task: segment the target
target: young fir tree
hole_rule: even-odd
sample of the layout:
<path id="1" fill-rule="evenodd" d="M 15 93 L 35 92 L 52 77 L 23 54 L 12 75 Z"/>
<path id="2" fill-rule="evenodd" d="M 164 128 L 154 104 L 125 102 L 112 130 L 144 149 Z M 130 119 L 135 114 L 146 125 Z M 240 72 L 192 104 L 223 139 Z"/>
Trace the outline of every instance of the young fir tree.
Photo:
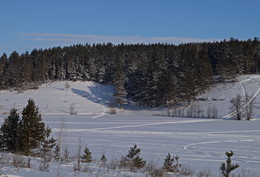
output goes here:
<path id="1" fill-rule="evenodd" d="M 175 159 L 173 155 L 172 157 L 170 153 L 168 153 L 168 154 L 164 160 L 163 167 L 163 169 L 167 171 L 168 172 L 172 172 L 174 167 L 174 159 Z"/>
<path id="2" fill-rule="evenodd" d="M 19 121 L 20 119 L 16 109 L 12 109 L 10 112 L 9 116 L 5 119 L 3 124 L 2 125 L 0 131 L 1 129 L 2 134 L 1 143 L 3 150 L 11 151 L 12 152 L 16 152 L 18 149 L 18 139 L 19 141 L 18 135 Z"/>
<path id="3" fill-rule="evenodd" d="M 85 147 L 84 152 L 85 153 L 81 156 L 82 162 L 88 163 L 92 162 L 92 155 L 90 154 L 92 154 L 87 147 Z"/>
<path id="4" fill-rule="evenodd" d="M 53 151 L 54 155 L 54 158 L 57 162 L 61 160 L 60 154 L 61 156 L 60 151 L 61 151 L 60 148 L 59 144 L 56 144 L 56 145 Z"/>
<path id="5" fill-rule="evenodd" d="M 67 148 L 66 147 L 63 153 L 63 156 L 62 161 L 66 162 L 64 163 L 69 163 L 70 159 L 70 157 L 69 152 Z"/>
<path id="6" fill-rule="evenodd" d="M 48 126 L 45 131 L 46 131 L 45 134 L 45 138 L 41 143 L 41 150 L 40 148 L 43 157 L 45 161 L 46 160 L 49 160 L 51 157 L 51 152 L 52 152 L 51 150 L 55 147 L 56 143 L 56 139 L 52 138 L 50 138 L 51 129 Z"/>
<path id="7" fill-rule="evenodd" d="M 101 164 L 102 163 L 106 163 L 107 159 L 105 155 L 103 154 L 100 159 Z"/>
<path id="8" fill-rule="evenodd" d="M 123 167 L 127 167 L 131 169 L 133 169 L 137 168 L 138 169 L 142 168 L 146 165 L 146 161 L 145 161 L 141 158 L 140 158 L 139 154 L 140 156 L 140 151 L 141 151 L 139 147 L 138 149 L 136 144 L 132 147 L 131 147 L 127 155 L 128 156 L 123 156 L 120 162 L 120 166 Z"/>
<path id="9" fill-rule="evenodd" d="M 20 149 L 26 156 L 30 155 L 32 150 L 39 147 L 40 143 L 44 141 L 45 140 L 46 132 L 45 125 L 41 118 L 38 107 L 37 107 L 32 99 L 29 99 L 28 102 L 27 106 L 23 109 L 22 114 L 22 118 L 19 124 L 19 134 L 20 140 L 19 138 Z"/>
<path id="10" fill-rule="evenodd" d="M 224 163 L 221 164 L 220 169 L 221 173 L 223 176 L 224 177 L 229 177 L 229 174 L 234 170 L 240 166 L 237 164 L 233 165 L 232 163 L 231 165 L 231 157 L 233 156 L 233 152 L 231 151 L 227 151 L 226 154 L 227 157 L 226 164 Z"/>

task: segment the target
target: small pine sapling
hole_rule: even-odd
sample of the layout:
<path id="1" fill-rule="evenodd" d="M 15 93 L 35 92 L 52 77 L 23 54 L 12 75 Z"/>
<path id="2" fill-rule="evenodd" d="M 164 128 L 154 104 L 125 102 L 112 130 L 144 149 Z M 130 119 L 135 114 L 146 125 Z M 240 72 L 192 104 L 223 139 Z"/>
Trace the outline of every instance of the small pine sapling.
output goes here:
<path id="1" fill-rule="evenodd" d="M 68 149 L 66 148 L 64 151 L 62 161 L 66 162 L 64 163 L 69 163 L 70 159 L 70 157 Z"/>
<path id="2" fill-rule="evenodd" d="M 221 164 L 220 169 L 221 173 L 223 176 L 224 177 L 229 177 L 229 174 L 234 170 L 240 166 L 237 164 L 233 165 L 232 163 L 231 165 L 231 157 L 233 156 L 233 152 L 231 151 L 227 151 L 226 154 L 227 157 L 226 164 L 224 163 Z"/>
<path id="3" fill-rule="evenodd" d="M 54 158 L 56 162 L 60 161 L 61 157 L 60 156 L 60 148 L 59 144 L 56 144 L 56 145 L 53 152 L 54 152 Z"/>
<path id="4" fill-rule="evenodd" d="M 169 152 L 167 156 L 166 154 L 166 158 L 164 159 L 163 168 L 164 169 L 167 171 L 171 172 L 173 168 L 174 158 L 174 156 L 173 158 Z"/>
<path id="5" fill-rule="evenodd" d="M 93 162 L 92 161 L 92 155 L 90 154 L 92 154 L 87 147 L 85 147 L 83 156 L 81 156 L 82 162 L 87 163 Z"/>
<path id="6" fill-rule="evenodd" d="M 146 164 L 146 160 L 145 162 L 142 158 L 141 159 L 139 155 L 141 150 L 140 149 L 139 147 L 138 149 L 136 144 L 132 147 L 131 147 L 127 155 L 128 156 L 124 156 L 121 158 L 120 165 L 122 167 L 127 167 L 131 169 L 135 169 L 135 168 L 139 169 L 143 168 Z"/>
<path id="7" fill-rule="evenodd" d="M 102 163 L 106 163 L 107 159 L 105 155 L 103 154 L 100 159 L 101 164 Z"/>

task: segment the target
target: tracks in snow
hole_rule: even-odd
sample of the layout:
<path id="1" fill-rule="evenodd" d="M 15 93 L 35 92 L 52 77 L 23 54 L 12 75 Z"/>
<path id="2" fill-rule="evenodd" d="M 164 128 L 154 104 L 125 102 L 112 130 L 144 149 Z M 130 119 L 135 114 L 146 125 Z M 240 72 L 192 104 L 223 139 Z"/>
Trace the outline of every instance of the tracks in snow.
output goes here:
<path id="1" fill-rule="evenodd" d="M 246 89 L 246 87 L 244 85 L 245 82 L 250 81 L 254 82 L 255 84 L 259 85 L 259 87 L 257 91 L 255 92 L 247 103 L 243 103 L 240 108 L 239 111 L 240 112 L 242 112 L 245 108 L 248 105 L 253 101 L 260 92 L 260 83 L 254 80 L 253 78 L 260 78 L 260 76 L 253 76 L 255 77 L 249 76 L 251 77 L 242 81 L 240 81 L 240 84 L 242 89 L 243 95 L 242 95 L 245 101 L 245 99 L 247 94 Z M 229 118 L 233 117 L 236 113 L 236 111 L 234 111 L 229 114 L 223 117 L 224 118 Z"/>

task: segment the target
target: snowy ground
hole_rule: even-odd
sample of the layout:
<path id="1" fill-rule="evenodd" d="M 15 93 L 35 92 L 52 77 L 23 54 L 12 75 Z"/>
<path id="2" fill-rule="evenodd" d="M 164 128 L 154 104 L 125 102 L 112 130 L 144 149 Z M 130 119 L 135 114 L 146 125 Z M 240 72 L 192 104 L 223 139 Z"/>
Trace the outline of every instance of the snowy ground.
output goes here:
<path id="1" fill-rule="evenodd" d="M 141 157 L 148 161 L 153 161 L 160 167 L 167 153 L 180 156 L 180 163 L 191 167 L 195 173 L 199 170 L 210 169 L 212 174 L 219 175 L 219 165 L 226 160 L 225 153 L 228 149 L 234 151 L 233 161 L 241 166 L 236 172 L 240 172 L 243 169 L 260 177 L 260 145 L 260 123 L 258 109 L 255 110 L 254 120 L 250 121 L 240 121 L 228 120 L 230 101 L 238 93 L 243 96 L 247 93 L 254 96 L 257 105 L 260 104 L 259 88 L 260 76 L 243 76 L 238 78 L 238 82 L 224 85 L 219 85 L 199 97 L 207 100 L 200 102 L 200 108 L 207 110 L 207 105 L 212 104 L 217 106 L 220 117 L 226 117 L 223 119 L 210 119 L 178 118 L 154 115 L 167 115 L 166 109 L 149 109 L 139 108 L 135 106 L 128 106 L 129 109 L 117 110 L 117 114 L 111 115 L 107 112 L 111 109 L 106 106 L 112 98 L 113 88 L 91 82 L 69 82 L 70 88 L 65 88 L 65 82 L 58 82 L 43 85 L 37 90 L 29 90 L 19 94 L 15 91 L 0 91 L 0 121 L 2 122 L 11 108 L 16 107 L 20 112 L 27 103 L 28 98 L 34 99 L 43 115 L 43 119 L 46 124 L 52 128 L 54 136 L 58 138 L 62 129 L 63 140 L 63 149 L 68 148 L 71 155 L 75 155 L 81 141 L 82 150 L 86 145 L 93 154 L 94 159 L 99 159 L 103 153 L 109 160 L 116 159 L 120 159 L 122 155 L 126 155 L 130 147 L 136 144 L 141 148 Z M 59 168 L 61 174 L 65 176 L 72 176 L 72 172 L 65 168 L 57 167 L 54 164 L 49 173 L 39 172 L 35 170 L 21 170 L 17 172 L 11 168 L 1 169 L 11 177 L 11 174 L 21 176 L 55 176 Z M 133 176 L 133 174 L 124 173 L 117 176 Z M 71 110 L 78 115 L 70 115 Z M 87 174 L 78 174 L 78 176 L 84 176 Z"/>

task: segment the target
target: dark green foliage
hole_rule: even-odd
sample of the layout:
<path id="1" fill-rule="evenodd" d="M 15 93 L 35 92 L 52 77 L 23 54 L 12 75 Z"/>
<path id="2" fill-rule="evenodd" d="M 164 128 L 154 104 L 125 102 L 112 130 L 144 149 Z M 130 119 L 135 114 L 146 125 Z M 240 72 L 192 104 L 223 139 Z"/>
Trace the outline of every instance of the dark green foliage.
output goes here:
<path id="1" fill-rule="evenodd" d="M 22 118 L 19 124 L 20 147 L 21 151 L 27 156 L 31 154 L 31 150 L 35 149 L 35 148 L 39 147 L 40 143 L 44 141 L 45 139 L 46 132 L 45 128 L 45 124 L 42 122 L 41 115 L 40 115 L 38 107 L 37 107 L 32 99 L 29 99 L 27 105 L 23 110 L 22 114 Z"/>
<path id="2" fill-rule="evenodd" d="M 100 159 L 101 164 L 102 163 L 106 163 L 107 159 L 105 155 L 103 154 Z"/>
<path id="3" fill-rule="evenodd" d="M 120 162 L 120 166 L 122 167 L 126 167 L 130 169 L 130 170 L 143 168 L 146 164 L 146 161 L 141 158 L 140 158 L 139 154 L 140 156 L 140 151 L 141 151 L 139 147 L 138 149 L 136 144 L 132 147 L 131 147 L 127 155 L 122 157 Z"/>
<path id="4" fill-rule="evenodd" d="M 59 144 L 56 144 L 56 145 L 53 151 L 54 153 L 54 158 L 56 161 L 60 161 L 61 160 L 61 156 L 60 158 L 61 155 L 60 152 L 61 152 Z"/>
<path id="5" fill-rule="evenodd" d="M 37 149 L 41 151 L 44 156 L 48 153 L 50 153 L 52 149 L 55 145 L 56 140 L 49 137 L 51 132 L 51 128 L 45 128 L 45 124 L 42 121 L 40 113 L 33 100 L 29 98 L 27 106 L 23 109 L 22 114 L 22 118 L 20 118 L 15 108 L 10 111 L 10 115 L 6 118 L 4 123 L 2 124 L 1 129 L 2 134 L 0 138 L 1 138 L 1 146 L 2 150 L 6 150 L 12 152 L 19 152 L 27 156 L 31 155 L 32 151 Z"/>
<path id="6" fill-rule="evenodd" d="M 240 166 L 237 164 L 233 165 L 232 163 L 231 165 L 231 157 L 233 156 L 233 152 L 231 151 L 227 151 L 226 154 L 227 157 L 226 164 L 224 163 L 221 164 L 220 169 L 221 173 L 223 176 L 224 177 L 229 177 L 229 174 L 234 170 Z"/>
<path id="7" fill-rule="evenodd" d="M 92 161 L 92 155 L 90 154 L 92 154 L 87 147 L 85 147 L 84 152 L 84 153 L 81 157 L 82 162 L 87 163 L 93 162 Z"/>
<path id="8" fill-rule="evenodd" d="M 44 134 L 45 134 L 45 138 L 44 139 L 41 143 L 41 153 L 44 159 L 50 159 L 51 157 L 51 150 L 55 147 L 56 143 L 56 139 L 52 138 L 54 137 L 50 138 L 51 129 L 48 127 L 47 127 Z"/>
<path id="9" fill-rule="evenodd" d="M 171 156 L 171 155 L 169 152 L 166 156 L 165 160 L 164 158 L 163 168 L 165 171 L 170 172 L 179 172 L 179 167 L 182 166 L 178 163 L 179 157 L 180 156 L 175 155 L 177 156 Z M 177 163 L 174 163 L 175 162 Z"/>
<path id="10" fill-rule="evenodd" d="M 125 103 L 125 98 L 128 97 L 138 102 L 142 105 L 154 107 L 157 106 L 171 106 L 181 101 L 191 102 L 197 95 L 205 91 L 215 82 L 223 82 L 233 78 L 239 74 L 252 74 L 260 72 L 260 42 L 258 38 L 241 41 L 231 38 L 232 39 L 211 43 L 196 43 L 176 45 L 168 44 L 152 44 L 146 45 L 142 44 L 128 45 L 123 44 L 117 45 L 109 44 L 81 45 L 81 44 L 63 48 L 59 47 L 43 50 L 34 50 L 30 53 L 26 52 L 20 55 L 14 51 L 9 57 L 5 54 L 0 57 L 0 89 L 12 87 L 21 89 L 26 86 L 38 83 L 43 83 L 48 80 L 89 80 L 114 85 L 116 102 L 120 106 Z"/>
<path id="11" fill-rule="evenodd" d="M 10 112 L 9 116 L 4 120 L 4 122 L 1 127 L 2 136 L 1 139 L 1 145 L 3 149 L 4 150 L 12 152 L 14 152 L 18 151 L 19 135 L 19 127 L 18 127 L 20 119 L 19 114 L 18 114 L 16 109 L 12 109 Z"/>
<path id="12" fill-rule="evenodd" d="M 174 156 L 170 156 L 172 155 L 169 153 L 168 154 L 164 160 L 163 167 L 165 170 L 171 172 L 173 170 L 174 160 Z"/>
<path id="13" fill-rule="evenodd" d="M 70 155 L 68 150 L 66 147 L 63 153 L 63 156 L 61 160 L 66 163 L 69 163 L 70 159 Z"/>

